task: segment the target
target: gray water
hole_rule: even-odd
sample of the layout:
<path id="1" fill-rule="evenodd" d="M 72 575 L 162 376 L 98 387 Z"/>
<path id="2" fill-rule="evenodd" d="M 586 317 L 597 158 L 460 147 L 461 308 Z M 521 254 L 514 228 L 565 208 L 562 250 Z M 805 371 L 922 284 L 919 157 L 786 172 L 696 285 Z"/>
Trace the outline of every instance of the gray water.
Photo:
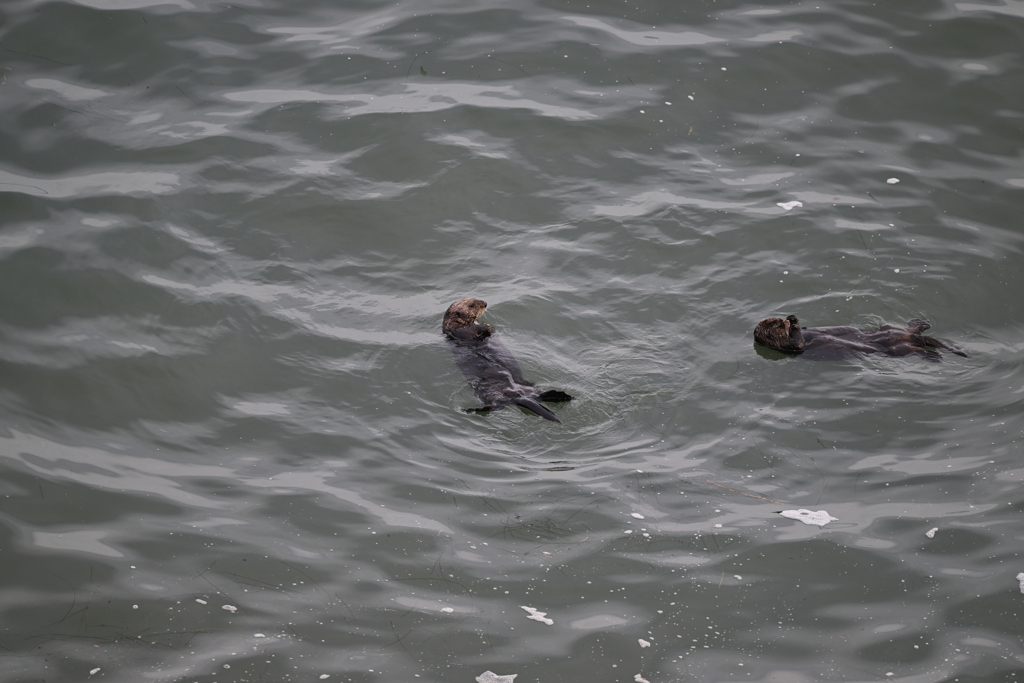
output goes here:
<path id="1" fill-rule="evenodd" d="M 470 2 L 362 3 L 166 0 L 17 0 L 0 9 L 0 672 L 3 681 L 473 681 L 487 671 L 527 681 L 1015 681 L 1024 679 L 1022 438 L 1024 291 L 1024 10 L 1019 2 Z M 490 322 L 536 384 L 573 393 L 554 424 L 514 408 L 482 415 L 439 330 L 445 307 L 467 295 L 486 299 Z M 971 354 L 934 363 L 886 356 L 817 363 L 755 348 L 750 334 L 759 318 L 793 313 L 806 324 L 874 326 L 927 317 L 935 336 Z M 821 528 L 778 515 L 793 509 L 824 510 L 836 520 Z M 530 618 L 523 605 L 546 613 L 551 625 Z"/>

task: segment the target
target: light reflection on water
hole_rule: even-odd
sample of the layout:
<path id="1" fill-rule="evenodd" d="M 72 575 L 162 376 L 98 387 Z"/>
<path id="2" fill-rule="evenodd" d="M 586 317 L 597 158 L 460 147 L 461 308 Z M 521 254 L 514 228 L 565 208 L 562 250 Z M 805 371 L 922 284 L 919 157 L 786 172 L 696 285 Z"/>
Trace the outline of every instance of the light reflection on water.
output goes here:
<path id="1" fill-rule="evenodd" d="M 470 680 L 489 670 L 527 680 L 1014 680 L 1024 661 L 1020 640 L 1020 390 L 1021 186 L 1018 145 L 1021 14 L 1011 7 L 949 3 L 915 15 L 890 6 L 598 5 L 336 7 L 314 3 L 216 6 L 143 2 L 28 3 L 4 9 L 0 237 L 0 516 L 2 528 L 0 671 L 11 680 L 139 680 Z M 467 416 L 476 401 L 440 336 L 441 313 L 463 295 L 488 300 L 487 317 L 533 380 L 574 394 L 555 425 L 514 409 Z M 936 336 L 971 354 L 935 365 L 885 357 L 817 364 L 754 348 L 750 331 L 762 316 L 791 313 L 810 325 L 899 323 L 925 316 Z M 803 508 L 837 518 L 821 528 L 779 515 Z M 530 620 L 526 605 L 554 622 Z"/>

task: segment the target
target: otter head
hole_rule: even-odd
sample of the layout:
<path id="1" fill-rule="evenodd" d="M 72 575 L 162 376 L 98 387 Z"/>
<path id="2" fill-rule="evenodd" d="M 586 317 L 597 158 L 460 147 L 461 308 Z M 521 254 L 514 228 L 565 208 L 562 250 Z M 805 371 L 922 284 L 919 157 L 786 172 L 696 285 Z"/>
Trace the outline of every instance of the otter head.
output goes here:
<path id="1" fill-rule="evenodd" d="M 786 319 L 774 318 L 765 319 L 759 322 L 754 331 L 754 338 L 757 343 L 776 350 L 789 353 L 800 353 L 804 348 L 804 340 L 799 322 L 795 315 L 789 315 Z"/>
<path id="2" fill-rule="evenodd" d="M 486 309 L 487 305 L 485 301 L 473 298 L 465 298 L 452 303 L 444 314 L 442 326 L 443 332 L 450 335 L 457 330 L 473 325 Z"/>

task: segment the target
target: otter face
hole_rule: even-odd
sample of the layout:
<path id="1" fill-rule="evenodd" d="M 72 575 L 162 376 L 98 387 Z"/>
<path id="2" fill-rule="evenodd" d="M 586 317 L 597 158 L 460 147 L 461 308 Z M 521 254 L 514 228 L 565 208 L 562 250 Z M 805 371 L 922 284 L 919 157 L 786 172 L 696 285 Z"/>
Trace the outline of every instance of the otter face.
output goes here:
<path id="1" fill-rule="evenodd" d="M 774 318 L 765 319 L 759 322 L 754 331 L 754 338 L 756 342 L 762 345 L 782 352 L 797 353 L 804 349 L 804 341 L 798 319 L 794 315 L 790 315 L 786 319 Z"/>
<path id="2" fill-rule="evenodd" d="M 442 330 L 446 333 L 468 326 L 473 325 L 486 309 L 487 305 L 485 301 L 473 298 L 464 298 L 451 304 L 444 315 L 442 326 Z"/>

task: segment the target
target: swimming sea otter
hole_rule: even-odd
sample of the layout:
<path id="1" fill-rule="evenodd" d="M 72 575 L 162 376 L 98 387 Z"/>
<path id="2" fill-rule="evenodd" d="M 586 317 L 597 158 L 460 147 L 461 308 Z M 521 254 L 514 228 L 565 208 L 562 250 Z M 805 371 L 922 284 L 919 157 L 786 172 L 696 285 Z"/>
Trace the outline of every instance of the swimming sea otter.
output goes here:
<path id="1" fill-rule="evenodd" d="M 967 357 L 967 353 L 951 347 L 939 340 L 922 334 L 931 324 L 923 319 L 909 320 L 907 329 L 887 324 L 874 331 L 863 331 L 851 326 L 801 328 L 797 316 L 789 315 L 786 319 L 770 318 L 760 321 L 753 332 L 756 343 L 782 352 L 798 354 L 811 360 L 838 360 L 852 358 L 859 354 L 880 353 L 891 356 L 904 356 L 915 353 L 930 361 L 940 362 L 942 357 L 936 348 L 945 349 L 957 355 Z"/>
<path id="2" fill-rule="evenodd" d="M 472 298 L 466 298 L 452 303 L 444 315 L 442 329 L 451 344 L 456 363 L 475 390 L 475 394 L 484 404 L 482 408 L 467 409 L 467 412 L 483 412 L 500 409 L 510 404 L 519 405 L 548 420 L 560 422 L 554 413 L 539 402 L 563 402 L 572 400 L 572 396 L 557 390 L 539 392 L 533 384 L 525 380 L 515 359 L 494 333 L 491 326 L 476 321 L 486 308 L 486 302 Z"/>

